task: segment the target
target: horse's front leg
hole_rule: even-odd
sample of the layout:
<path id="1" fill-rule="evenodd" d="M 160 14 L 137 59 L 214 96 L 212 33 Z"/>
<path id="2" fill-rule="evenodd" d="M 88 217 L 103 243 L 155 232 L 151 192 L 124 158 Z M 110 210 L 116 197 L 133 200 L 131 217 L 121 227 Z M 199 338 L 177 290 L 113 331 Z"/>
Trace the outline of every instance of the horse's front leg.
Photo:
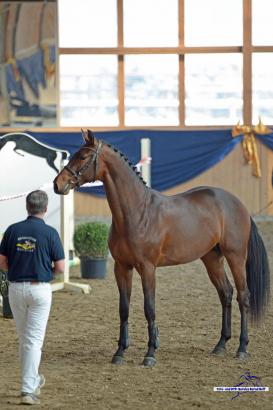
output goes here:
<path id="1" fill-rule="evenodd" d="M 129 336 L 128 325 L 129 309 L 131 293 L 132 285 L 132 274 L 133 270 L 132 267 L 129 267 L 118 262 L 115 262 L 114 270 L 117 284 L 118 286 L 120 298 L 119 301 L 120 327 L 120 332 L 118 344 L 118 349 L 114 355 L 112 359 L 112 364 L 122 364 L 124 356 L 124 351 L 128 348 L 129 344 Z"/>
<path id="2" fill-rule="evenodd" d="M 155 266 L 151 266 L 148 268 L 143 269 L 140 273 L 141 277 L 144 296 L 144 310 L 146 319 L 148 323 L 148 333 L 149 337 L 148 346 L 148 350 L 144 358 L 143 363 L 144 366 L 151 367 L 155 365 L 156 361 L 155 356 L 155 352 L 159 345 L 159 335 L 157 326 L 155 320 Z"/>

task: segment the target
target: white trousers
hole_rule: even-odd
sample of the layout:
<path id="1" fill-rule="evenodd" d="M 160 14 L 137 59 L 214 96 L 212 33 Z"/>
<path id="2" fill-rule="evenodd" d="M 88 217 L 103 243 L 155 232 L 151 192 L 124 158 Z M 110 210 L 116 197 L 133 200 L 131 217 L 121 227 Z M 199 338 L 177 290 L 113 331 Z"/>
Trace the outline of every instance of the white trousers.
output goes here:
<path id="1" fill-rule="evenodd" d="M 40 380 L 39 371 L 39 367 L 41 359 L 41 350 L 43 345 L 52 299 L 52 292 L 50 283 L 34 283 L 26 282 L 16 283 L 9 283 L 9 301 L 15 322 L 17 332 L 19 339 L 19 355 L 21 367 L 22 384 L 21 391 L 32 394 L 39 385 Z"/>

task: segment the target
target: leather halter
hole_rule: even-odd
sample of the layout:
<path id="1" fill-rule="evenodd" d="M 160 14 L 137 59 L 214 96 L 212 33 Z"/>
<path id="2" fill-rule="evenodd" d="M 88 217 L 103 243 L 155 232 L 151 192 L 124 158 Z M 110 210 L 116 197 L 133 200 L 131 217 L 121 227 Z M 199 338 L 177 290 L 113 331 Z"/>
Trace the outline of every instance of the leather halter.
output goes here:
<path id="1" fill-rule="evenodd" d="M 79 187 L 80 185 L 80 178 L 90 166 L 94 163 L 94 179 L 88 182 L 93 182 L 96 180 L 96 176 L 98 168 L 98 162 L 99 154 L 102 148 L 103 144 L 103 143 L 100 139 L 98 145 L 96 149 L 89 147 L 83 147 L 83 149 L 87 149 L 95 153 L 94 154 L 85 164 L 81 166 L 77 172 L 68 165 L 67 164 L 64 168 L 70 172 L 76 179 L 76 186 Z"/>

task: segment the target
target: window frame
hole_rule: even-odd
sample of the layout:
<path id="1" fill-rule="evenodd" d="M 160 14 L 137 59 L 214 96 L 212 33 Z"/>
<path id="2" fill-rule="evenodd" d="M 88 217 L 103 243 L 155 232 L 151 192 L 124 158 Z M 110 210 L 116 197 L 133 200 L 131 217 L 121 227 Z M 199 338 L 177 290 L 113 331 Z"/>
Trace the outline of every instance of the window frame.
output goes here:
<path id="1" fill-rule="evenodd" d="M 144 127 L 143 125 L 129 126 L 125 124 L 125 76 L 124 63 L 126 55 L 135 54 L 174 54 L 178 56 L 179 60 L 178 86 L 179 106 L 179 125 L 175 126 L 145 126 L 145 128 L 176 129 L 217 129 L 230 128 L 230 125 L 207 125 L 201 126 L 189 125 L 185 125 L 185 71 L 184 56 L 193 53 L 199 54 L 204 53 L 241 53 L 243 58 L 243 116 L 242 120 L 244 124 L 252 125 L 252 54 L 262 52 L 273 52 L 273 46 L 256 46 L 252 45 L 252 0 L 243 0 L 243 42 L 242 46 L 213 46 L 189 47 L 185 46 L 184 37 L 184 12 L 185 0 L 178 0 L 178 47 L 124 47 L 123 24 L 123 0 L 117 0 L 117 47 L 80 48 L 58 47 L 58 55 L 71 54 L 112 54 L 117 56 L 118 64 L 118 76 L 117 80 L 118 94 L 118 114 L 119 122 L 118 126 L 113 126 L 109 127 L 103 126 L 91 127 L 94 129 L 100 130 L 115 129 L 139 129 Z M 60 108 L 58 111 L 58 124 L 60 124 Z M 59 127 L 72 129 L 78 127 Z"/>

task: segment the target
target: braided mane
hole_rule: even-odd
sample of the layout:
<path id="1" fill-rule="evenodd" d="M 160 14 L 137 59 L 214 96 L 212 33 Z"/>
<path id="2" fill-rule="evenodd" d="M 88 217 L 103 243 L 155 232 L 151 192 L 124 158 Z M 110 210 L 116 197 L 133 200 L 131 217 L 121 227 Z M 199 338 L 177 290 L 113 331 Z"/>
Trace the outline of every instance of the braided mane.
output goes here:
<path id="1" fill-rule="evenodd" d="M 134 172 L 136 176 L 140 179 L 142 183 L 146 186 L 146 180 L 145 182 L 141 175 L 141 174 L 137 169 L 137 167 L 133 165 L 125 155 L 116 148 L 114 147 L 110 144 L 105 144 L 115 152 L 119 154 L 119 155 L 127 164 Z"/>

